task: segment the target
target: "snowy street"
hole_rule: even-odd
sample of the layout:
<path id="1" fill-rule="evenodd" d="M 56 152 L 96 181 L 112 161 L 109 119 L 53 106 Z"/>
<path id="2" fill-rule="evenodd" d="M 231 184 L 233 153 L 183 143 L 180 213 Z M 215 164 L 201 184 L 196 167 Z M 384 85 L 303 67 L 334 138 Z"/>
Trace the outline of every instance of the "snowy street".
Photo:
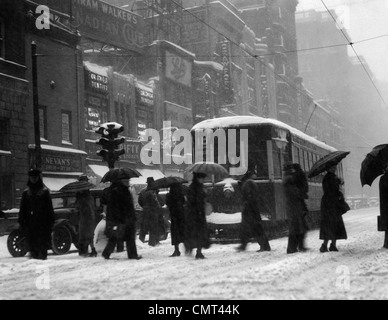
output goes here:
<path id="1" fill-rule="evenodd" d="M 338 241 L 339 253 L 320 254 L 319 249 L 321 244 L 318 231 L 313 231 L 308 234 L 307 245 L 311 250 L 309 252 L 286 255 L 287 238 L 271 241 L 273 251 L 268 253 L 257 253 L 259 246 L 254 243 L 249 244 L 247 252 L 238 253 L 235 249 L 237 245 L 214 245 L 204 252 L 207 259 L 200 261 L 184 255 L 178 258 L 170 258 L 173 248 L 168 239 L 156 248 L 151 248 L 137 240 L 138 250 L 143 257 L 140 261 L 127 260 L 125 253 L 114 253 L 108 262 L 100 256 L 96 258 L 80 258 L 76 251 L 64 256 L 50 255 L 47 261 L 36 261 L 25 258 L 12 258 L 7 251 L 6 237 L 0 237 L 0 281 L 1 299 L 114 299 L 137 300 L 213 300 L 302 299 L 388 299 L 388 251 L 382 248 L 384 234 L 377 232 L 376 221 L 379 207 L 347 212 L 345 222 L 349 237 L 347 241 Z"/>

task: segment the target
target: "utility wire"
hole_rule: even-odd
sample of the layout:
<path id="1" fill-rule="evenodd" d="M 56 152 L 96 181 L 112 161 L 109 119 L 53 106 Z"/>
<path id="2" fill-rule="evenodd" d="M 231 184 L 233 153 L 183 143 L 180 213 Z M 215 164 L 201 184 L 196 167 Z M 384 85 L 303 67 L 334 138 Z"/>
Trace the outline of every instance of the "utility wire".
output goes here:
<path id="1" fill-rule="evenodd" d="M 173 0 L 170 0 L 185 11 L 187 12 L 199 21 L 203 23 L 210 28 L 238 47 L 241 50 L 245 52 L 252 57 L 256 59 L 269 70 L 277 77 L 281 79 L 287 83 L 288 84 L 294 89 L 309 99 L 311 99 L 311 97 L 304 92 L 290 84 L 287 79 L 275 73 L 273 69 L 269 68 L 269 66 L 262 61 L 261 60 L 257 55 L 253 55 L 248 51 L 243 48 L 242 48 L 236 43 L 205 21 L 200 18 L 188 10 L 178 4 Z M 353 46 L 353 44 L 342 31 L 349 45 Z M 315 105 L 314 110 L 311 116 L 309 121 L 311 120 L 312 116 L 317 108 L 317 104 L 314 100 Z M 334 120 L 336 120 L 333 116 L 329 114 L 329 117 Z M 354 131 L 349 128 L 347 128 L 347 130 L 352 132 Z M 379 93 L 379 91 L 375 85 L 375 87 Z M 358 135 L 358 133 L 354 132 L 354 133 Z M 386 102 L 382 99 L 384 103 Z M 366 70 L 365 65 L 364 68 Z M 381 94 L 380 97 L 382 98 Z M 374 83 L 373 80 L 372 83 Z M 307 125 L 306 128 L 307 130 Z"/>
<path id="2" fill-rule="evenodd" d="M 309 95 L 304 91 L 303 91 L 296 87 L 292 84 L 285 78 L 277 73 L 265 63 L 260 59 L 258 55 L 254 55 L 245 49 L 240 47 L 240 45 L 235 42 L 214 27 L 209 24 L 204 20 L 200 18 L 196 15 L 182 6 L 177 3 L 173 0 L 169 0 L 174 3 L 199 21 L 207 26 L 217 33 L 222 36 L 231 43 L 233 43 L 237 47 L 248 55 L 254 58 L 267 69 L 272 73 L 274 74 L 274 76 L 279 78 L 289 85 L 292 88 L 298 92 L 302 95 L 311 100 L 311 96 Z M 330 114 L 329 113 L 329 117 L 334 120 L 337 120 Z M 316 104 L 315 100 L 314 103 Z M 315 107 L 314 112 L 316 109 Z"/>
<path id="3" fill-rule="evenodd" d="M 346 34 L 343 29 L 339 25 L 339 29 L 351 47 L 357 58 L 364 70 L 381 99 L 387 109 L 388 109 L 388 106 L 383 97 L 379 89 L 378 88 L 369 72 L 354 47 L 354 42 L 351 42 L 351 41 Z M 337 24 L 337 22 L 334 16 L 325 3 L 324 0 L 321 0 L 322 3 L 336 24 Z"/>
<path id="4" fill-rule="evenodd" d="M 310 99 L 312 98 L 303 91 L 299 89 L 292 84 L 287 79 L 280 75 L 274 72 L 274 70 L 272 69 L 265 63 L 260 59 L 258 55 L 254 55 L 247 50 L 243 48 L 239 47 L 241 46 L 235 42 L 227 36 L 222 33 L 202 19 L 173 0 L 169 0 L 187 12 L 199 21 L 203 23 L 211 29 L 217 33 L 222 36 L 231 43 L 233 44 L 248 55 L 254 58 L 261 64 L 266 68 L 271 71 L 274 75 L 282 80 L 290 86 L 290 87 L 299 92 L 306 97 Z"/>

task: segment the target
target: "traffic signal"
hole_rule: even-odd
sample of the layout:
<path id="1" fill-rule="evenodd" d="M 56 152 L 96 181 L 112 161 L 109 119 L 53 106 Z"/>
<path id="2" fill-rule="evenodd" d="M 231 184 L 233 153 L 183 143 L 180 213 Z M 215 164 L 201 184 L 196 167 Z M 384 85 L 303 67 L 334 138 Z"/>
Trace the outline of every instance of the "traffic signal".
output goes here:
<path id="1" fill-rule="evenodd" d="M 116 123 L 107 123 L 100 126 L 95 132 L 102 135 L 102 137 L 96 141 L 96 144 L 101 145 L 103 149 L 97 152 L 97 155 L 103 158 L 108 164 L 109 168 L 114 168 L 114 162 L 119 161 L 119 157 L 125 154 L 125 150 L 118 147 L 125 142 L 125 137 L 118 137 L 119 133 L 123 132 L 125 128 L 121 125 Z"/>

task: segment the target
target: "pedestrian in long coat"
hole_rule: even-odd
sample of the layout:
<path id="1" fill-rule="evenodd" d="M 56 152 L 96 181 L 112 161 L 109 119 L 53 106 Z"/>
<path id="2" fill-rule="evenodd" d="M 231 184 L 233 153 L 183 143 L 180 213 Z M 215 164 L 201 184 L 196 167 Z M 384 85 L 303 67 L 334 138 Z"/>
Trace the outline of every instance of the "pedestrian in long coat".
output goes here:
<path id="1" fill-rule="evenodd" d="M 239 251 L 245 251 L 250 238 L 252 237 L 256 238 L 257 241 L 260 246 L 260 251 L 272 251 L 267 237 L 264 230 L 260 213 L 259 202 L 259 192 L 257 184 L 251 178 L 241 183 L 241 189 L 243 204 L 242 215 L 242 219 L 240 233 L 241 244 L 238 248 Z"/>
<path id="2" fill-rule="evenodd" d="M 95 212 L 94 205 L 94 199 L 89 190 L 86 190 L 77 192 L 76 197 L 76 204 L 79 211 L 79 255 L 82 256 L 97 257 L 97 252 L 94 246 L 94 232 L 96 224 Z M 88 248 L 90 245 L 91 251 L 90 255 L 88 252 Z"/>
<path id="3" fill-rule="evenodd" d="M 127 250 L 128 259 L 134 259 L 138 260 L 141 259 L 137 252 L 135 237 L 136 239 L 136 216 L 132 196 L 129 190 L 129 179 L 122 179 L 112 183 L 111 189 L 109 193 L 107 208 L 106 221 L 107 230 L 109 230 L 109 226 L 113 226 L 124 225 L 124 235 L 122 240 L 125 241 Z M 109 240 L 107 245 L 102 254 L 105 259 L 109 259 L 111 254 L 112 254 L 117 243 L 117 238 L 107 233 Z"/>
<path id="4" fill-rule="evenodd" d="M 106 217 L 107 208 L 109 196 L 112 189 L 112 184 L 111 186 L 104 189 L 100 200 L 100 204 L 102 205 L 103 211 L 105 214 L 105 219 Z M 125 248 L 124 247 L 124 242 L 120 240 L 117 242 L 116 248 L 117 246 L 117 252 L 119 253 L 124 252 Z"/>
<path id="5" fill-rule="evenodd" d="M 27 189 L 24 190 L 22 196 L 18 221 L 20 225 L 21 231 L 25 234 L 30 254 L 32 259 L 46 260 L 48 248 L 50 247 L 52 229 L 54 224 L 54 212 L 50 192 L 44 184 L 40 170 L 34 169 L 29 171 L 29 180 L 27 184 Z"/>
<path id="6" fill-rule="evenodd" d="M 383 247 L 387 249 L 388 249 L 388 167 L 385 171 L 384 175 L 381 176 L 379 183 L 379 188 L 380 210 L 380 215 L 381 223 L 380 228 L 385 231 L 384 245 Z"/>
<path id="7" fill-rule="evenodd" d="M 155 183 L 153 178 L 148 178 L 147 181 L 148 185 L 146 190 L 141 192 L 139 199 L 139 203 L 143 208 L 143 218 L 141 230 L 139 235 L 139 239 L 143 242 L 145 241 L 145 235 L 149 232 L 149 240 L 148 242 L 149 246 L 156 246 L 160 244 L 159 239 L 159 216 L 162 212 L 162 207 L 158 199 L 157 192 L 155 188 Z"/>
<path id="8" fill-rule="evenodd" d="M 289 227 L 289 232 L 287 252 L 289 254 L 295 253 L 299 251 L 303 252 L 307 250 L 304 243 L 306 234 L 308 230 L 308 227 L 305 219 L 308 212 L 305 201 L 308 197 L 308 185 L 306 176 L 299 164 L 287 164 L 284 169 L 285 172 L 283 180 L 286 202 L 286 208 Z"/>
<path id="9" fill-rule="evenodd" d="M 200 173 L 193 173 L 193 180 L 188 191 L 187 201 L 185 207 L 186 232 L 185 233 L 185 245 L 187 253 L 191 253 L 194 248 L 197 248 L 196 259 L 205 259 L 201 249 L 210 247 L 210 242 L 205 210 L 206 196 L 203 183 L 207 175 Z"/>
<path id="10" fill-rule="evenodd" d="M 327 170 L 327 173 L 324 177 L 322 183 L 324 193 L 321 202 L 321 212 L 320 235 L 320 239 L 324 241 L 319 252 L 338 251 L 336 244 L 337 240 L 347 240 L 347 234 L 342 216 L 343 212 L 341 210 L 341 201 L 344 201 L 344 197 L 340 189 L 342 182 L 335 174 L 337 166 L 333 166 Z M 327 247 L 330 240 L 331 244 L 329 250 Z"/>
<path id="11" fill-rule="evenodd" d="M 171 185 L 170 190 L 166 197 L 166 203 L 169 209 L 171 221 L 171 243 L 175 248 L 175 250 L 171 257 L 176 257 L 181 255 L 179 248 L 179 243 L 184 243 L 185 223 L 184 211 L 185 199 L 183 192 L 182 185 L 178 183 Z"/>

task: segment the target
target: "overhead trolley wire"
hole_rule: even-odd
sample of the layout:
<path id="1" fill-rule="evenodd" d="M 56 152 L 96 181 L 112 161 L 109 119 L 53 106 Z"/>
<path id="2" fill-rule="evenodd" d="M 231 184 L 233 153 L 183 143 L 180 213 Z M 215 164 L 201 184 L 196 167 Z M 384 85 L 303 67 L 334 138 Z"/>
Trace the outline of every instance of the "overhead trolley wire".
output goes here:
<path id="1" fill-rule="evenodd" d="M 372 84 L 377 92 L 386 108 L 388 109 L 388 106 L 379 89 L 378 88 L 369 72 L 365 66 L 362 60 L 355 49 L 354 46 L 355 43 L 350 40 L 342 28 L 338 28 L 351 47 L 357 58 L 364 70 Z M 334 16 L 325 3 L 324 0 L 321 0 L 321 1 L 325 8 L 332 18 L 337 25 L 337 22 Z M 383 36 L 378 36 L 381 37 Z"/>

